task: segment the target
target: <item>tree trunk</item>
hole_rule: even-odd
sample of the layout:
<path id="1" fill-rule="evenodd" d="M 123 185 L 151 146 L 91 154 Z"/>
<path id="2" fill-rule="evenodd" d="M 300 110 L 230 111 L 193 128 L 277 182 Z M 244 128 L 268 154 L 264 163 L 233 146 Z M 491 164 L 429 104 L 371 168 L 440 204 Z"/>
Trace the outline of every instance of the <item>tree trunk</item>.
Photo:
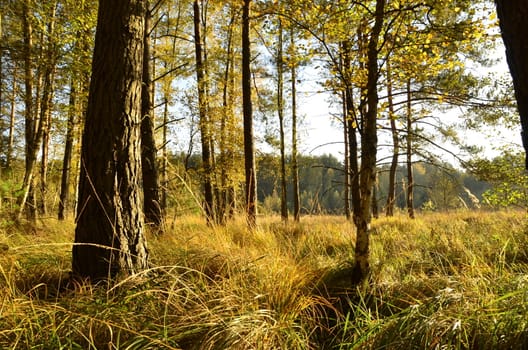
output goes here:
<path id="1" fill-rule="evenodd" d="M 217 213 L 219 223 L 224 225 L 234 209 L 234 192 L 232 182 L 234 182 L 230 180 L 231 172 L 234 166 L 232 157 L 233 151 L 232 146 L 229 146 L 229 135 L 233 132 L 229 126 L 233 124 L 233 92 L 230 93 L 234 86 L 232 67 L 234 65 L 233 42 L 233 32 L 236 15 L 236 10 L 232 6 L 228 30 L 225 67 L 223 80 L 222 95 L 222 112 L 220 136 L 220 160 L 221 164 L 220 185 L 221 188 L 218 200 L 219 204 L 219 209 Z"/>
<path id="2" fill-rule="evenodd" d="M 377 218 L 375 219 L 379 218 L 379 213 L 378 200 L 377 195 L 378 197 L 378 185 L 377 176 L 377 172 L 376 170 L 374 185 L 373 184 L 372 196 L 371 205 L 372 217 Z"/>
<path id="3" fill-rule="evenodd" d="M 291 65 L 291 94 L 292 130 L 292 165 L 293 199 L 293 214 L 295 222 L 300 222 L 300 198 L 299 179 L 297 145 L 297 120 L 296 79 L 297 79 L 296 75 L 295 48 L 294 30 L 292 26 L 290 35 Z"/>
<path id="4" fill-rule="evenodd" d="M 357 231 L 355 250 L 355 264 L 352 276 L 352 283 L 358 283 L 364 280 L 368 275 L 370 271 L 369 262 L 369 242 L 371 213 L 370 212 L 373 187 L 375 182 L 376 170 L 377 144 L 377 128 L 378 98 L 377 85 L 379 76 L 378 65 L 378 43 L 384 20 L 384 16 L 385 0 L 377 0 L 376 5 L 375 18 L 368 45 L 367 58 L 367 111 L 362 126 L 361 151 L 360 180 L 360 205 L 359 214 L 355 219 Z"/>
<path id="5" fill-rule="evenodd" d="M 31 207 L 27 209 L 28 219 L 33 221 L 36 220 L 33 193 L 33 178 L 38 146 L 35 142 L 36 138 L 36 129 L 37 121 L 34 114 L 33 95 L 33 82 L 34 78 L 32 53 L 33 47 L 33 32 L 30 11 L 30 4 L 29 0 L 25 0 L 22 6 L 23 47 L 24 65 L 24 74 L 25 94 L 24 96 L 25 110 L 25 171 L 22 186 L 22 194 L 19 200 L 19 212 L 18 217 L 19 219 L 26 208 L 27 202 L 31 203 Z"/>
<path id="6" fill-rule="evenodd" d="M 76 120 L 76 114 L 78 113 L 77 102 L 77 93 L 76 82 L 72 80 L 71 83 L 69 104 L 67 129 L 65 141 L 65 146 L 63 158 L 63 164 L 61 178 L 61 183 L 59 199 L 58 220 L 64 220 L 68 205 L 70 193 L 69 194 L 70 186 L 71 164 L 73 149 Z"/>
<path id="7" fill-rule="evenodd" d="M 72 269 L 75 276 L 97 280 L 115 277 L 119 273 L 132 273 L 147 268 L 148 253 L 143 230 L 143 222 L 141 184 L 141 151 L 140 140 L 143 45 L 146 4 L 144 0 L 100 0 L 89 97 L 81 151 L 81 168 L 75 242 L 72 253 Z"/>
<path id="8" fill-rule="evenodd" d="M 388 58 L 386 62 L 387 76 L 387 92 L 390 124 L 393 143 L 393 151 L 388 180 L 389 182 L 388 192 L 386 206 L 386 216 L 394 216 L 394 210 L 396 194 L 396 173 L 398 164 L 399 152 L 399 138 L 396 123 L 396 116 L 394 110 L 392 83 L 390 60 Z"/>
<path id="9" fill-rule="evenodd" d="M 162 215 L 159 194 L 159 184 L 157 158 L 157 150 L 155 142 L 154 127 L 153 92 L 153 83 L 151 78 L 150 65 L 150 31 L 151 13 L 147 7 L 145 18 L 145 27 L 143 49 L 143 75 L 141 113 L 141 154 L 144 202 L 144 213 L 146 223 L 153 225 L 159 228 L 162 222 Z"/>
<path id="10" fill-rule="evenodd" d="M 207 113 L 207 101 L 204 63 L 202 49 L 202 42 L 200 30 L 201 25 L 200 16 L 200 8 L 197 0 L 195 0 L 193 5 L 194 15 L 194 22 L 196 70 L 198 90 L 199 121 L 201 136 L 203 172 L 204 190 L 204 208 L 207 221 L 211 223 L 215 221 L 214 189 L 212 179 L 213 178 L 212 147 L 210 123 Z"/>
<path id="11" fill-rule="evenodd" d="M 256 226 L 257 204 L 256 185 L 256 170 L 254 154 L 255 152 L 253 128 L 253 118 L 251 94 L 251 76 L 250 63 L 251 59 L 250 36 L 249 32 L 250 28 L 250 19 L 249 17 L 251 0 L 244 0 L 242 19 L 242 91 L 243 97 L 244 141 L 245 175 L 246 212 L 248 226 L 252 229 Z"/>
<path id="12" fill-rule="evenodd" d="M 284 101 L 283 92 L 284 88 L 283 81 L 284 64 L 283 51 L 283 29 L 281 20 L 279 17 L 279 30 L 277 48 L 277 60 L 276 64 L 277 68 L 277 104 L 279 123 L 280 159 L 280 170 L 281 192 L 280 203 L 281 201 L 281 218 L 284 222 L 288 220 L 287 193 L 286 170 L 285 140 L 284 123 Z"/>
<path id="13" fill-rule="evenodd" d="M 13 77 L 11 98 L 10 105 L 10 118 L 8 139 L 8 143 L 6 159 L 6 168 L 11 169 L 14 146 L 14 138 L 16 115 L 16 105 L 17 101 L 16 100 L 18 92 L 17 78 L 18 70 L 18 66 L 15 61 L 13 71 Z"/>
<path id="14" fill-rule="evenodd" d="M 167 148 L 168 138 L 169 108 L 169 95 L 167 89 L 164 89 L 164 104 L 163 121 L 162 134 L 163 132 L 162 141 L 162 156 L 161 179 L 161 203 L 160 203 L 163 213 L 162 215 L 167 215 L 166 211 L 167 207 L 167 197 L 168 175 L 168 150 Z"/>
<path id="15" fill-rule="evenodd" d="M 496 0 L 496 7 L 503 39 L 506 50 L 506 57 L 513 82 L 518 109 L 520 115 L 522 130 L 522 140 L 524 148 L 526 152 L 525 166 L 528 171 L 528 65 L 527 61 L 528 53 L 528 23 L 526 19 L 528 15 L 528 6 L 525 0 Z"/>
<path id="16" fill-rule="evenodd" d="M 347 90 L 344 86 L 341 95 L 343 121 L 344 150 L 344 213 L 347 221 L 351 219 L 350 200 L 350 167 L 348 134 L 347 121 L 349 117 L 348 113 L 347 102 Z M 344 50 L 348 48 L 346 43 L 341 43 L 340 62 L 342 72 L 344 68 Z"/>
<path id="17" fill-rule="evenodd" d="M 358 120 L 353 101 L 353 96 L 350 73 L 351 67 L 350 46 L 350 42 L 346 41 L 342 42 L 343 58 L 343 64 L 345 92 L 346 118 L 345 126 L 348 137 L 348 145 L 349 149 L 348 153 L 349 159 L 349 165 L 350 192 L 354 223 L 359 215 L 360 204 L 361 200 L 359 176 L 359 164 L 358 160 L 359 148 L 357 137 Z"/>
<path id="18" fill-rule="evenodd" d="M 412 134 L 412 123 L 413 125 L 412 116 L 411 93 L 411 83 L 409 79 L 407 82 L 407 104 L 406 119 L 407 135 L 406 154 L 407 176 L 407 182 L 406 199 L 407 209 L 409 217 L 413 219 L 415 218 L 414 205 L 414 183 L 412 157 L 412 143 L 413 139 Z"/>
<path id="19" fill-rule="evenodd" d="M 40 193 L 41 195 L 39 208 L 42 215 L 47 215 L 47 205 L 46 200 L 48 188 L 47 179 L 49 151 L 49 144 L 51 124 L 51 115 L 54 90 L 54 83 L 57 58 L 58 54 L 55 33 L 55 27 L 57 4 L 55 1 L 52 6 L 46 36 L 48 37 L 45 50 L 44 81 L 43 92 L 41 101 L 40 120 L 40 126 L 42 130 L 41 160 L 40 177 Z"/>

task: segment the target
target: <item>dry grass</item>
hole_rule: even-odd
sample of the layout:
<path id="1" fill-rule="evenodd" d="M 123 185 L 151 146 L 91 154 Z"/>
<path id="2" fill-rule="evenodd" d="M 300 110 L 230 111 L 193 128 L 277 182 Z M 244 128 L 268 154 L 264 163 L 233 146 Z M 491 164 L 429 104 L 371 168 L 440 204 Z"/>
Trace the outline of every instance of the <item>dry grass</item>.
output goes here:
<path id="1" fill-rule="evenodd" d="M 382 349 L 414 348 L 418 349 L 523 348 L 528 345 L 528 278 L 526 274 L 528 259 L 528 227 L 524 212 L 458 212 L 443 214 L 429 214 L 412 221 L 404 217 L 380 218 L 373 223 L 371 281 L 360 288 L 350 288 L 347 275 L 353 247 L 354 228 L 342 217 L 304 217 L 301 224 L 282 224 L 279 218 L 263 217 L 257 230 L 251 233 L 246 230 L 244 220 L 239 218 L 225 227 L 210 228 L 197 216 L 183 217 L 168 225 L 167 233 L 161 236 L 149 235 L 152 268 L 140 274 L 127 277 L 113 284 L 96 286 L 68 281 L 73 224 L 49 221 L 28 233 L 28 228 L 5 224 L 0 229 L 0 256 L 0 348 L 18 349 Z"/>

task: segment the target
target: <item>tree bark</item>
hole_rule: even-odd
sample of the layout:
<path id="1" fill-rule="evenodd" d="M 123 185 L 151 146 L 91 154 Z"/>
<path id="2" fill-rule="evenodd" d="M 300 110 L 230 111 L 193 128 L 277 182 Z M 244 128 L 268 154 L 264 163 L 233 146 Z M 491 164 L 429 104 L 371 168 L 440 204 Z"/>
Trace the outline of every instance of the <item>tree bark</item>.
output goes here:
<path id="1" fill-rule="evenodd" d="M 407 206 L 408 216 L 413 219 L 415 218 L 414 205 L 414 180 L 412 158 L 412 145 L 413 141 L 412 132 L 412 126 L 413 122 L 412 117 L 411 92 L 411 83 L 409 79 L 407 82 L 407 104 L 406 119 L 407 135 L 406 154 L 407 176 L 406 202 Z"/>
<path id="2" fill-rule="evenodd" d="M 55 71 L 56 71 L 57 51 L 55 33 L 56 3 L 53 4 L 47 30 L 47 34 L 48 40 L 46 49 L 44 75 L 44 82 L 40 113 L 40 127 L 42 130 L 41 155 L 40 182 L 40 188 L 41 196 L 39 205 L 41 214 L 47 215 L 47 207 L 46 200 L 48 187 L 47 180 L 50 130 L 51 126 L 51 113 L 53 100 Z"/>
<path id="3" fill-rule="evenodd" d="M 291 62 L 291 102 L 292 124 L 292 176 L 293 198 L 293 214 L 295 223 L 300 221 L 300 200 L 299 177 L 298 165 L 297 136 L 297 96 L 296 81 L 297 77 L 295 57 L 295 47 L 294 30 L 292 26 L 290 37 L 290 47 L 292 64 Z"/>
<path id="4" fill-rule="evenodd" d="M 144 213 L 146 223 L 153 225 L 159 229 L 162 222 L 162 213 L 160 204 L 159 187 L 159 180 L 157 158 L 157 150 L 155 141 L 154 128 L 153 92 L 154 88 L 151 77 L 150 64 L 150 29 L 151 15 L 147 2 L 147 9 L 145 17 L 145 25 L 143 49 L 143 75 L 141 113 L 141 154 L 144 202 Z"/>
<path id="5" fill-rule="evenodd" d="M 250 37 L 249 31 L 250 29 L 250 19 L 249 17 L 251 0 L 244 0 L 242 19 L 242 80 L 244 132 L 244 148 L 245 170 L 246 213 L 248 226 L 252 229 L 256 226 L 257 204 L 256 185 L 256 169 L 254 156 L 255 152 L 253 126 L 253 118 L 251 94 L 251 77 L 250 62 L 251 58 Z"/>
<path id="6" fill-rule="evenodd" d="M 528 171 L 528 65 L 527 61 L 528 53 L 528 23 L 526 19 L 528 15 L 528 5 L 525 0 L 496 0 L 496 7 L 501 29 L 502 36 L 506 50 L 506 55 L 507 61 L 513 82 L 518 109 L 520 115 L 522 130 L 522 141 L 526 154 L 525 163 L 525 167 Z"/>
<path id="7" fill-rule="evenodd" d="M 396 194 L 396 173 L 398 165 L 399 151 L 399 137 L 396 122 L 396 117 L 394 109 L 392 83 L 390 60 L 388 58 L 386 62 L 388 104 L 390 125 L 393 144 L 393 149 L 391 163 L 389 173 L 389 182 L 387 199 L 386 204 L 386 216 L 394 216 L 394 210 Z"/>
<path id="8" fill-rule="evenodd" d="M 76 125 L 76 115 L 78 111 L 77 106 L 77 93 L 76 82 L 72 80 L 71 83 L 68 115 L 67 132 L 66 130 L 65 146 L 63 158 L 61 178 L 61 183 L 59 199 L 58 220 L 64 220 L 66 215 L 70 194 L 69 192 L 70 184 L 71 164 L 73 149 L 75 125 Z"/>
<path id="9" fill-rule="evenodd" d="M 347 119 L 348 117 L 346 99 L 346 90 L 344 89 L 341 93 L 341 98 L 343 118 L 344 144 L 344 213 L 347 221 L 351 219 L 350 200 L 350 172 L 349 161 L 350 163 L 349 154 L 349 147 L 347 127 Z"/>
<path id="10" fill-rule="evenodd" d="M 222 112 L 220 136 L 220 161 L 221 165 L 220 184 L 220 195 L 218 199 L 218 210 L 217 215 L 219 223 L 224 225 L 229 217 L 231 217 L 234 209 L 234 195 L 233 182 L 230 178 L 234 167 L 233 150 L 232 142 L 228 141 L 233 131 L 229 126 L 233 125 L 234 105 L 233 97 L 234 77 L 232 73 L 234 64 L 233 39 L 233 33 L 237 10 L 232 6 L 227 36 L 226 52 L 225 67 L 223 79 L 222 94 Z"/>
<path id="11" fill-rule="evenodd" d="M 162 134 L 162 156 L 161 179 L 161 201 L 160 205 L 162 209 L 162 215 L 167 215 L 166 211 L 167 209 L 167 202 L 168 170 L 168 151 L 167 147 L 168 139 L 169 108 L 169 94 L 167 90 L 168 89 L 164 89 L 164 105 Z"/>
<path id="12" fill-rule="evenodd" d="M 18 66 L 15 61 L 13 71 L 13 78 L 11 98 L 10 105 L 10 118 L 8 139 L 8 143 L 6 159 L 6 168 L 11 169 L 13 153 L 14 149 L 14 134 L 15 130 L 16 110 L 16 105 L 17 101 L 16 100 L 18 92 L 17 78 L 18 70 Z"/>
<path id="13" fill-rule="evenodd" d="M 37 134 L 38 121 L 35 117 L 33 99 L 33 85 L 34 81 L 32 52 L 33 48 L 33 30 L 31 21 L 30 6 L 30 0 L 25 0 L 22 6 L 23 47 L 24 65 L 24 76 L 25 92 L 24 96 L 25 110 L 25 171 L 22 186 L 22 194 L 18 201 L 19 207 L 18 219 L 21 217 L 25 209 L 29 220 L 36 221 L 36 212 L 34 204 L 33 189 L 33 177 L 37 154 L 39 138 Z M 30 208 L 26 208 L 27 202 L 31 203 Z"/>
<path id="14" fill-rule="evenodd" d="M 349 170 L 350 192 L 353 216 L 354 223 L 360 214 L 360 204 L 361 200 L 359 176 L 359 164 L 358 160 L 359 146 L 357 138 L 357 130 L 359 122 L 355 109 L 353 101 L 353 94 L 350 74 L 351 68 L 350 45 L 350 41 L 345 41 L 342 43 L 343 59 L 343 65 L 345 92 L 344 94 L 345 98 L 346 118 L 345 123 L 346 132 L 348 137 L 348 154 L 349 160 L 348 164 Z"/>
<path id="15" fill-rule="evenodd" d="M 279 123 L 280 160 L 280 172 L 281 194 L 280 200 L 281 204 L 281 218 L 284 222 L 288 220 L 287 192 L 286 169 L 285 140 L 284 121 L 284 99 L 283 95 L 284 85 L 284 68 L 283 45 L 283 28 L 281 19 L 279 17 L 278 22 L 279 29 L 277 48 L 277 59 L 276 63 L 277 71 L 277 108 Z"/>
<path id="16" fill-rule="evenodd" d="M 385 0 L 377 0 L 374 23 L 370 36 L 367 52 L 367 108 L 365 119 L 362 124 L 361 152 L 360 179 L 360 205 L 359 214 L 355 218 L 355 222 L 357 230 L 355 250 L 355 263 L 352 275 L 352 283 L 358 283 L 366 279 L 370 272 L 369 259 L 369 243 L 371 212 L 371 202 L 376 173 L 377 141 L 377 130 L 378 96 L 377 85 L 379 76 L 378 61 L 378 43 L 384 20 L 384 16 Z"/>
<path id="17" fill-rule="evenodd" d="M 205 76 L 205 71 L 202 48 L 200 10 L 198 0 L 195 0 L 193 4 L 194 16 L 194 35 L 196 66 L 196 71 L 198 90 L 198 97 L 199 121 L 201 137 L 204 194 L 204 210 L 208 223 L 215 222 L 215 214 L 213 178 L 212 144 L 211 137 L 210 122 L 207 113 L 207 100 Z"/>
<path id="18" fill-rule="evenodd" d="M 142 74 L 144 27 L 146 0 L 100 0 L 89 97 L 81 151 L 81 168 L 75 242 L 72 253 L 72 269 L 75 276 L 97 280 L 115 277 L 119 273 L 132 273 L 147 268 L 148 252 L 143 230 L 143 222 L 141 184 L 141 150 L 140 141 Z"/>

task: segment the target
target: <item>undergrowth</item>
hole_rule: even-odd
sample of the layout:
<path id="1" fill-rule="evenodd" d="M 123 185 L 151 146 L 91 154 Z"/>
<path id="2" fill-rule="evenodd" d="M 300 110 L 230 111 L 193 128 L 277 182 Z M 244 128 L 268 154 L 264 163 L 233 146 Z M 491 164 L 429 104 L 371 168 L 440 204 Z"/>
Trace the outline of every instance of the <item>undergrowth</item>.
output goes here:
<path id="1" fill-rule="evenodd" d="M 152 267 L 138 274 L 95 285 L 69 280 L 69 274 L 74 225 L 50 220 L 30 229 L 10 223 L 0 225 L 0 348 L 13 349 L 522 349 L 528 347 L 528 226 L 524 212 L 456 212 L 445 214 L 428 214 L 413 220 L 400 216 L 374 220 L 371 253 L 372 276 L 363 286 L 351 287 L 349 278 L 354 239 L 353 225 L 341 217 L 304 217 L 300 224 L 281 224 L 280 218 L 262 217 L 257 231 L 249 232 L 240 218 L 224 227 L 209 227 L 197 216 L 178 218 L 163 235 L 148 235 Z"/>

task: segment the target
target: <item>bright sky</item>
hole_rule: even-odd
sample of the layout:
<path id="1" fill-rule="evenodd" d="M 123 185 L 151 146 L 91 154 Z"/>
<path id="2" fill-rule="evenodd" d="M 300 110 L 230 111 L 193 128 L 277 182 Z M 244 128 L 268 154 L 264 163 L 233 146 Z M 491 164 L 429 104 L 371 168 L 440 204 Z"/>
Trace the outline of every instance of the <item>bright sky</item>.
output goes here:
<path id="1" fill-rule="evenodd" d="M 336 122 L 336 117 L 339 112 L 338 107 L 330 105 L 330 95 L 326 93 L 314 93 L 321 88 L 314 84 L 303 85 L 301 90 L 310 92 L 299 92 L 299 113 L 302 117 L 303 123 L 300 128 L 300 142 L 299 151 L 304 154 L 312 154 L 316 155 L 330 153 L 341 159 L 343 155 L 343 133 L 342 126 Z M 480 132 L 470 131 L 460 131 L 460 135 L 471 144 L 483 147 L 487 156 L 491 157 L 497 154 L 496 148 L 513 144 L 521 147 L 520 124 L 517 130 L 511 130 L 504 128 L 500 129 L 485 127 Z M 497 57 L 499 61 L 496 65 L 488 70 L 483 70 L 483 74 L 490 72 L 509 75 L 507 64 L 503 52 L 502 44 L 498 50 Z M 457 121 L 456 111 L 442 112 L 437 110 L 435 114 L 443 120 L 450 119 Z M 449 144 L 440 142 L 443 146 L 455 153 L 460 153 L 457 148 Z M 379 148 L 379 158 L 391 152 L 390 148 Z M 379 144 L 391 143 L 389 139 L 385 139 L 381 132 Z M 450 162 L 456 162 L 453 156 L 443 154 L 444 159 Z"/>

